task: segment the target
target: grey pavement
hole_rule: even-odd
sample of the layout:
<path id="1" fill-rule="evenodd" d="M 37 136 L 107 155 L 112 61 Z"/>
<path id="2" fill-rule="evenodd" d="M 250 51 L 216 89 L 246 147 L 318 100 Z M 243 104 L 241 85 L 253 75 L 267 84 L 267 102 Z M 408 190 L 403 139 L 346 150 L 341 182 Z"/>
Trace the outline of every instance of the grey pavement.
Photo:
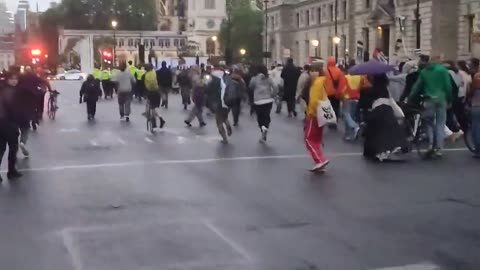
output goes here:
<path id="1" fill-rule="evenodd" d="M 96 123 L 87 123 L 85 105 L 78 104 L 79 82 L 55 82 L 55 87 L 61 92 L 59 112 L 55 121 L 46 120 L 29 141 L 30 159 L 21 159 L 19 166 L 25 175 L 19 182 L 2 184 L 0 190 L 0 269 L 51 270 L 164 270 L 367 270 L 376 269 L 407 270 L 480 270 L 480 184 L 478 160 L 472 159 L 461 143 L 452 146 L 442 161 L 422 162 L 413 155 L 410 161 L 403 163 L 377 164 L 362 160 L 360 144 L 350 144 L 343 142 L 339 133 L 326 132 L 326 152 L 332 163 L 326 174 L 312 175 L 308 170 L 313 165 L 304 147 L 301 119 L 288 119 L 285 114 L 273 116 L 268 145 L 261 145 L 255 119 L 244 113 L 228 145 L 221 144 L 213 119 L 209 117 L 205 128 L 186 128 L 183 123 L 186 113 L 181 109 L 179 96 L 171 96 L 170 107 L 164 114 L 167 121 L 166 128 L 155 135 L 147 134 L 145 121 L 141 115 L 144 106 L 134 102 L 131 123 L 120 122 L 116 100 L 99 101 Z"/>

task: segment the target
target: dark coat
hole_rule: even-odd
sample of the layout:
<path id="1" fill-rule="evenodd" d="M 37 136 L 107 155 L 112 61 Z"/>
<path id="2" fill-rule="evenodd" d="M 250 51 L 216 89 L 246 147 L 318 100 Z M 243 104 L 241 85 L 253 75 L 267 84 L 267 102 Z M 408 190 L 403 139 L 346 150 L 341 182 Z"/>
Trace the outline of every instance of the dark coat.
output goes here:
<path id="1" fill-rule="evenodd" d="M 162 67 L 162 68 L 156 71 L 158 85 L 163 88 L 171 88 L 172 86 L 173 75 L 171 71 L 171 70 L 166 67 Z"/>
<path id="2" fill-rule="evenodd" d="M 293 65 L 286 65 L 282 71 L 281 76 L 281 77 L 284 81 L 284 99 L 290 99 L 295 98 L 298 80 L 301 74 L 301 72 L 299 68 Z"/>
<path id="3" fill-rule="evenodd" d="M 21 127 L 28 127 L 30 121 L 36 119 L 36 110 L 39 98 L 45 94 L 38 88 L 44 85 L 44 81 L 40 78 L 34 74 L 25 74 L 19 78 L 19 83 L 17 87 L 15 98 L 15 103 L 17 107 L 16 111 L 17 113 L 17 119 Z"/>
<path id="4" fill-rule="evenodd" d="M 221 79 L 215 76 L 210 75 L 211 77 L 210 81 L 209 82 L 206 87 L 207 100 L 207 104 L 208 108 L 214 111 L 222 107 L 221 92 Z"/>
<path id="5" fill-rule="evenodd" d="M 84 102 L 97 102 L 99 98 L 102 94 L 99 83 L 95 81 L 86 81 L 82 84 L 80 92 L 80 99 L 84 98 L 83 99 Z"/>

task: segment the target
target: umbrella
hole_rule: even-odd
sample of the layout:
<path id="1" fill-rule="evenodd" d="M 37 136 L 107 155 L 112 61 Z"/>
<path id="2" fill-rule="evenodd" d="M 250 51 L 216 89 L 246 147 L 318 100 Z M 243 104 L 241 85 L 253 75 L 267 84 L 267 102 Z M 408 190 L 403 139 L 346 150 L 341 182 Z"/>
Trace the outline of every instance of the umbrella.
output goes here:
<path id="1" fill-rule="evenodd" d="M 384 74 L 395 70 L 394 68 L 388 65 L 378 61 L 374 60 L 371 60 L 365 63 L 356 65 L 349 69 L 349 74 L 354 75 L 373 75 Z"/>

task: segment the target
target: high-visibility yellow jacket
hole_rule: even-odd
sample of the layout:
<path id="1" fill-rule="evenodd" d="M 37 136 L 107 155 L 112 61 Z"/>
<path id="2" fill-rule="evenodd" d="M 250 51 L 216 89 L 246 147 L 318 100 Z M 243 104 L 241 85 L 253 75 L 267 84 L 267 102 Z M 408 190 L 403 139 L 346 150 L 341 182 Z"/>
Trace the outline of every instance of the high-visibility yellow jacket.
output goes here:
<path id="1" fill-rule="evenodd" d="M 111 78 L 111 72 L 108 70 L 102 70 L 101 76 L 101 80 L 110 80 Z"/>
<path id="2" fill-rule="evenodd" d="M 98 80 L 102 79 L 101 78 L 101 75 L 102 73 L 100 69 L 96 68 L 94 68 L 93 73 L 94 78 Z"/>
<path id="3" fill-rule="evenodd" d="M 137 69 L 136 75 L 135 75 L 137 80 L 139 81 L 142 80 L 143 75 L 146 73 L 145 69 L 142 67 L 141 69 Z"/>
<path id="4" fill-rule="evenodd" d="M 131 65 L 133 66 L 129 66 L 128 69 L 130 73 L 134 76 L 136 76 L 136 73 L 138 70 L 135 66 Z"/>

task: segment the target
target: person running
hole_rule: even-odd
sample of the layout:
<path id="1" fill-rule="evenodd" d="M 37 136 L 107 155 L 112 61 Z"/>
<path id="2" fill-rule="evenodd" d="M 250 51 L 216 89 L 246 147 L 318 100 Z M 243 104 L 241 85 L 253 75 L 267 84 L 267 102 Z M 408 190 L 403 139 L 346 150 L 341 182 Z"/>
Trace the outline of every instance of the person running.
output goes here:
<path id="1" fill-rule="evenodd" d="M 424 95 L 426 99 L 425 102 L 425 115 L 432 119 L 433 127 L 429 132 L 429 137 L 431 148 L 431 155 L 434 157 L 441 157 L 444 144 L 445 134 L 445 128 L 447 116 L 447 107 L 452 103 L 453 99 L 451 78 L 447 69 L 439 63 L 439 58 L 434 60 L 420 72 L 419 78 L 414 86 L 409 98 L 409 102 L 417 100 L 420 95 Z"/>
<path id="2" fill-rule="evenodd" d="M 472 126 L 472 136 L 475 147 L 476 153 L 474 154 L 476 158 L 480 158 L 480 71 L 473 78 L 471 87 L 467 95 L 467 102 L 471 104 Z"/>
<path id="3" fill-rule="evenodd" d="M 182 99 L 182 104 L 185 111 L 189 107 L 187 106 L 191 104 L 191 98 L 190 98 L 192 86 L 192 81 L 189 75 L 189 71 L 187 69 L 183 69 L 179 74 L 177 77 L 177 79 L 180 89 L 180 91 Z"/>
<path id="4" fill-rule="evenodd" d="M 365 78 L 361 76 L 357 75 L 346 75 L 347 84 L 347 88 L 343 95 L 342 109 L 342 113 L 344 121 L 345 127 L 345 135 L 344 139 L 347 141 L 352 141 L 357 139 L 360 129 L 358 115 L 358 104 L 360 96 L 360 89 L 365 88 Z"/>
<path id="5" fill-rule="evenodd" d="M 153 66 L 150 64 L 146 64 L 146 72 L 143 77 L 143 85 L 145 86 L 146 98 L 148 99 L 150 108 L 154 109 L 156 117 L 158 117 L 160 121 L 160 128 L 163 128 L 166 122 L 160 114 L 158 110 L 160 106 L 160 91 L 157 78 L 156 73 L 153 69 Z M 147 115 L 147 112 L 144 113 Z M 153 122 L 156 124 L 156 121 Z"/>
<path id="6" fill-rule="evenodd" d="M 90 121 L 95 119 L 96 109 L 96 105 L 100 96 L 102 96 L 102 92 L 99 85 L 96 81 L 95 77 L 92 75 L 88 75 L 86 81 L 82 85 L 80 91 L 80 99 L 79 103 L 85 102 L 87 110 L 87 119 Z"/>
<path id="7" fill-rule="evenodd" d="M 340 114 L 340 98 L 346 89 L 347 85 L 347 81 L 345 75 L 341 69 L 336 66 L 336 61 L 335 57 L 329 57 L 327 60 L 327 67 L 325 71 L 326 81 L 326 85 L 325 85 L 328 96 L 336 115 L 339 116 Z M 332 124 L 331 128 L 336 128 L 336 126 Z"/>
<path id="8" fill-rule="evenodd" d="M 161 101 L 161 106 L 167 109 L 168 107 L 168 96 L 169 92 L 172 87 L 173 78 L 173 74 L 171 70 L 167 67 L 167 65 L 166 61 L 162 61 L 161 66 L 161 67 L 156 73 L 157 78 L 159 87 L 160 87 Z"/>
<path id="9" fill-rule="evenodd" d="M 18 76 L 13 73 L 6 73 L 6 85 L 0 91 L 0 164 L 6 150 L 7 144 L 9 149 L 8 156 L 8 166 L 7 179 L 13 180 L 23 176 L 16 169 L 17 154 L 19 145 L 18 141 L 19 131 L 18 123 L 16 119 L 16 104 L 15 97 L 19 80 Z M 0 175 L 0 182 L 4 181 L 3 180 Z"/>
<path id="10" fill-rule="evenodd" d="M 308 93 L 312 84 L 310 71 L 311 69 L 310 65 L 304 65 L 304 67 L 301 76 L 300 76 L 297 84 L 296 95 L 296 101 L 300 106 L 303 112 L 307 111 L 306 110 L 307 104 L 308 103 L 307 98 Z"/>
<path id="11" fill-rule="evenodd" d="M 246 86 L 244 81 L 238 68 L 233 68 L 230 72 L 226 72 L 223 77 L 223 79 L 226 85 L 226 91 L 231 91 L 231 97 L 232 99 L 231 104 L 226 104 L 232 109 L 233 122 L 235 127 L 238 126 L 240 113 L 241 113 L 241 108 L 242 98 L 244 94 Z"/>
<path id="12" fill-rule="evenodd" d="M 133 93 L 133 87 L 135 84 L 135 79 L 134 77 L 127 68 L 126 64 L 122 63 L 119 70 L 116 75 L 113 79 L 113 81 L 118 89 L 118 101 L 119 107 L 120 119 L 129 122 L 130 120 L 131 105 L 131 101 Z"/>
<path id="13" fill-rule="evenodd" d="M 207 82 L 206 88 L 207 98 L 207 102 L 209 109 L 215 113 L 216 124 L 219 132 L 222 138 L 222 143 L 228 144 L 228 137 L 232 135 L 233 132 L 228 117 L 230 110 L 224 102 L 224 96 L 226 87 L 222 79 L 212 74 L 212 67 L 208 65 L 205 71 L 205 75 Z"/>
<path id="14" fill-rule="evenodd" d="M 284 87 L 283 100 L 286 101 L 288 110 L 288 116 L 291 117 L 293 116 L 296 117 L 297 113 L 295 109 L 295 99 L 297 86 L 299 77 L 300 77 L 301 73 L 300 69 L 294 65 L 292 58 L 288 58 L 287 63 L 283 69 L 280 77 L 284 80 Z"/>
<path id="15" fill-rule="evenodd" d="M 304 132 L 305 132 L 304 136 L 307 149 L 310 153 L 314 161 L 315 165 L 311 171 L 314 172 L 324 171 L 325 167 L 329 164 L 329 160 L 324 155 L 322 147 L 324 142 L 323 137 L 323 127 L 319 126 L 317 118 L 317 108 L 320 102 L 328 99 L 325 89 L 326 79 L 321 69 L 318 76 L 312 79 L 312 85 L 310 89 L 306 114 L 306 118 Z"/>
<path id="16" fill-rule="evenodd" d="M 261 65 L 258 69 L 258 74 L 251 80 L 250 84 L 250 88 L 253 89 L 254 97 L 255 110 L 257 115 L 257 122 L 260 129 L 261 135 L 260 142 L 266 144 L 268 132 L 271 120 L 270 115 L 275 96 L 278 90 L 277 86 L 269 76 L 266 66 Z"/>
<path id="17" fill-rule="evenodd" d="M 192 126 L 191 123 L 195 117 L 198 119 L 200 127 L 207 126 L 203 119 L 203 110 L 205 99 L 206 84 L 205 80 L 201 77 L 200 70 L 195 69 L 191 71 L 191 78 L 190 80 L 192 84 L 193 88 L 193 92 L 192 97 L 194 106 L 188 116 L 186 120 L 184 121 L 187 126 L 190 127 Z"/>

